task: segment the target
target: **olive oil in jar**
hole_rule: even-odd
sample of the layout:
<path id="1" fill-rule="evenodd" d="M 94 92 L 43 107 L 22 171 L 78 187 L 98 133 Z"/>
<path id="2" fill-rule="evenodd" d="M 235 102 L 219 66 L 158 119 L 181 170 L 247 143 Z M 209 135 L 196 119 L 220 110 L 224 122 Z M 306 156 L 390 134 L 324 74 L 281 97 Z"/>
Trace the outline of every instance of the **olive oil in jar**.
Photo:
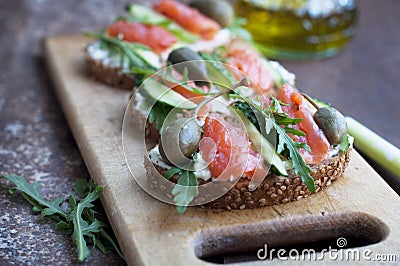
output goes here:
<path id="1" fill-rule="evenodd" d="M 247 23 L 246 28 L 251 32 L 255 41 L 262 45 L 260 49 L 268 56 L 275 59 L 292 60 L 298 60 L 319 59 L 335 55 L 345 47 L 355 33 L 357 6 L 356 0 L 237 0 L 235 3 L 235 12 L 237 16 L 247 18 Z"/>

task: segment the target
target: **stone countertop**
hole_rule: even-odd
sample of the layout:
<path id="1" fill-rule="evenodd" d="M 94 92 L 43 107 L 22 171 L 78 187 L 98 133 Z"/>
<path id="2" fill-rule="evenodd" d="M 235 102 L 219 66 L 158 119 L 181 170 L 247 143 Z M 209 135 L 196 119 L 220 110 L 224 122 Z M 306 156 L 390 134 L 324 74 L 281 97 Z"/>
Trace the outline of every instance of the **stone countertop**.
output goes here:
<path id="1" fill-rule="evenodd" d="M 90 178 L 54 92 L 52 83 L 43 58 L 42 40 L 45 36 L 77 33 L 86 28 L 98 30 L 110 23 L 130 1 L 119 1 L 115 4 L 111 1 L 91 0 L 84 1 L 74 0 L 67 1 L 55 0 L 15 0 L 13 1 L 2 1 L 0 11 L 0 30 L 2 34 L 0 41 L 0 61 L 2 65 L 0 75 L 0 174 L 12 173 L 24 176 L 31 182 L 38 181 L 41 186 L 41 192 L 48 198 L 70 195 L 74 183 L 77 178 Z M 329 102 L 346 114 L 354 117 L 397 146 L 400 147 L 400 95 L 398 87 L 400 83 L 400 38 L 397 28 L 400 23 L 400 6 L 396 0 L 377 1 L 371 0 L 360 1 L 360 17 L 357 35 L 344 52 L 333 58 L 312 62 L 282 62 L 286 67 L 297 75 L 298 86 L 311 95 Z M 9 195 L 8 190 L 10 183 L 0 180 L 0 262 L 6 264 L 57 264 L 62 265 L 77 264 L 76 251 L 69 236 L 57 232 L 53 222 L 32 214 L 30 205 L 19 194 Z M 92 265 L 102 264 L 108 265 L 126 264 L 116 254 L 103 255 L 96 250 L 83 264 Z M 371 162 L 374 168 L 399 192 L 399 183 L 395 177 Z"/>

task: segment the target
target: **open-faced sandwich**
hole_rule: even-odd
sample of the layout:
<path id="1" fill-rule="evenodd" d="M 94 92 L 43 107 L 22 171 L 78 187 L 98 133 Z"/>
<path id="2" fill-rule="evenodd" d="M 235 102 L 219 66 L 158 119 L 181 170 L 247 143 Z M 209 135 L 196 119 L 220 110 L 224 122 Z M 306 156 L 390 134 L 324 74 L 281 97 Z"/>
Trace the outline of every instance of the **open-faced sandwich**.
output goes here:
<path id="1" fill-rule="evenodd" d="M 177 61 L 172 58 L 184 48 L 174 50 L 169 56 L 168 62 L 176 64 L 164 72 L 158 73 L 145 81 L 133 97 L 132 111 L 137 121 L 141 121 L 148 131 L 146 135 L 149 141 L 157 144 L 149 148 L 149 153 L 145 160 L 145 165 L 151 187 L 174 198 L 181 212 L 187 205 L 194 204 L 215 208 L 234 209 L 253 208 L 299 200 L 328 186 L 342 174 L 347 165 L 351 148 L 351 137 L 347 135 L 346 123 L 343 116 L 336 109 L 329 107 L 318 107 L 309 96 L 304 96 L 294 87 L 292 77 L 281 66 L 260 58 L 254 50 L 241 50 L 240 46 L 234 48 L 230 47 L 221 52 L 197 53 L 189 49 L 184 50 L 185 55 L 192 53 L 210 61 Z M 219 191 L 210 194 L 210 186 L 203 193 L 201 188 L 209 184 L 215 184 Z M 168 187 L 160 178 L 160 174 L 174 185 Z"/>
<path id="2" fill-rule="evenodd" d="M 119 17 L 114 23 L 109 25 L 102 33 L 86 32 L 97 39 L 86 47 L 86 56 L 89 72 L 98 80 L 115 87 L 131 90 L 142 81 L 141 71 L 150 71 L 154 72 L 165 66 L 167 57 L 171 50 L 184 46 L 189 47 L 196 51 L 211 51 L 215 48 L 229 43 L 240 35 L 244 36 L 244 29 L 237 30 L 240 21 L 234 21 L 233 9 L 225 0 L 195 0 L 191 2 L 190 6 L 175 0 L 161 0 L 150 8 L 140 5 L 132 4 L 127 7 L 128 15 Z"/>

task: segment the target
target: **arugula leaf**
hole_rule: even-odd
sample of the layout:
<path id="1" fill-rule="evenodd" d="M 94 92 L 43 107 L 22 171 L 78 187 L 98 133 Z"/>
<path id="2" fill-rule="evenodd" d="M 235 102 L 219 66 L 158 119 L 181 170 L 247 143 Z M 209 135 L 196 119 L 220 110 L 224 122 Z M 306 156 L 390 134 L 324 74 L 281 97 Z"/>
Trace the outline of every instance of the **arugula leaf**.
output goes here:
<path id="1" fill-rule="evenodd" d="M 283 105 L 287 106 L 290 104 L 286 104 L 275 98 L 276 97 L 271 96 L 271 108 L 272 112 L 279 113 L 283 114 L 284 112 L 282 108 L 280 107 Z"/>
<path id="2" fill-rule="evenodd" d="M 286 104 L 280 101 L 274 97 L 271 97 L 271 104 L 270 108 L 273 114 L 275 120 L 278 125 L 288 126 L 289 125 L 294 125 L 300 123 L 302 120 L 302 118 L 290 118 L 288 114 L 284 112 L 281 106 L 287 106 L 291 104 Z"/>
<path id="3" fill-rule="evenodd" d="M 40 212 L 42 218 L 46 216 L 58 222 L 55 228 L 65 234 L 71 234 L 73 241 L 77 244 L 78 250 L 78 258 L 81 262 L 90 255 L 90 250 L 86 243 L 91 243 L 105 253 L 109 251 L 115 251 L 123 258 L 118 246 L 115 242 L 106 232 L 107 225 L 96 218 L 97 212 L 91 208 L 95 207 L 92 203 L 99 198 L 99 196 L 102 191 L 102 187 L 95 185 L 91 180 L 88 182 L 82 179 L 77 179 L 74 188 L 75 193 L 81 197 L 81 200 L 77 200 L 71 194 L 68 198 L 69 207 L 67 212 L 61 209 L 60 205 L 64 200 L 61 198 L 57 198 L 52 201 L 48 201 L 44 200 L 39 191 L 39 183 L 30 184 L 23 177 L 15 175 L 5 175 L 0 178 L 6 178 L 17 186 L 9 189 L 11 195 L 20 189 L 24 198 L 33 205 L 33 212 Z"/>
<path id="4" fill-rule="evenodd" d="M 69 235 L 73 233 L 73 225 L 74 224 L 70 223 L 64 221 L 60 221 L 56 224 L 56 228 L 57 230 L 63 232 L 61 233 L 67 234 Z"/>
<path id="5" fill-rule="evenodd" d="M 282 112 L 277 120 L 274 112 L 268 107 L 263 107 L 255 100 L 247 98 L 243 98 L 245 104 L 248 104 L 250 109 L 256 110 L 259 114 L 263 115 L 265 119 L 270 119 L 272 122 L 273 127 L 276 131 L 278 135 L 278 139 L 277 152 L 281 154 L 287 149 L 289 153 L 288 158 L 290 158 L 292 162 L 293 168 L 295 173 L 298 174 L 311 192 L 315 192 L 316 190 L 314 181 L 311 175 L 311 169 L 305 162 L 298 150 L 300 148 L 310 150 L 309 146 L 305 143 L 296 142 L 292 140 L 288 134 L 294 134 L 301 135 L 305 133 L 285 125 L 295 124 L 299 122 L 298 120 L 287 117 L 288 115 Z M 274 110 L 282 110 L 279 104 L 279 102 L 275 102 L 277 105 Z M 274 115 L 275 121 L 270 118 L 271 111 Z M 280 124 L 280 122 L 284 124 Z"/>
<path id="6" fill-rule="evenodd" d="M 286 133 L 289 134 L 295 135 L 298 136 L 305 136 L 307 135 L 303 132 L 297 129 L 290 127 L 286 127 L 284 128 Z"/>
<path id="7" fill-rule="evenodd" d="M 94 206 L 92 202 L 97 199 L 102 191 L 102 187 L 96 187 L 96 189 L 88 194 L 86 198 L 85 198 L 80 202 L 77 205 L 73 210 L 68 216 L 68 220 L 73 222 L 74 228 L 72 236 L 73 241 L 74 241 L 78 248 L 78 259 L 81 261 L 85 260 L 90 254 L 90 249 L 86 246 L 86 241 L 83 235 L 92 236 L 91 232 L 99 232 L 99 225 L 98 221 L 94 221 L 94 222 L 90 224 L 86 221 L 82 219 L 82 213 L 85 208 L 91 208 Z"/>
<path id="8" fill-rule="evenodd" d="M 181 173 L 177 183 L 174 187 L 172 191 L 172 195 L 174 195 L 174 201 L 177 205 L 177 213 L 182 214 L 186 209 L 188 204 L 197 196 L 199 192 L 198 187 L 198 182 L 196 177 L 194 173 L 186 170 L 180 169 Z"/>
<path id="9" fill-rule="evenodd" d="M 164 177 L 169 180 L 171 177 L 177 174 L 180 174 L 182 170 L 180 168 L 176 167 L 172 167 L 170 168 L 165 172 Z"/>
<path id="10" fill-rule="evenodd" d="M 348 150 L 352 144 L 354 140 L 354 137 L 350 136 L 352 135 L 347 134 L 346 135 L 343 141 L 339 145 L 340 150 L 344 153 L 347 153 Z"/>
<path id="11" fill-rule="evenodd" d="M 141 54 L 137 52 L 137 49 L 145 50 L 149 50 L 149 48 L 141 44 L 135 43 L 129 43 L 121 40 L 117 38 L 109 37 L 103 34 L 89 31 L 84 31 L 84 34 L 90 36 L 94 37 L 107 44 L 108 49 L 115 52 L 116 50 L 121 56 L 121 61 L 126 57 L 129 63 L 129 68 L 134 67 L 146 70 L 156 72 L 157 68 L 147 61 Z"/>
<path id="12" fill-rule="evenodd" d="M 0 177 L 5 178 L 14 183 L 17 187 L 10 188 L 9 191 L 12 195 L 18 190 L 22 192 L 25 199 L 34 206 L 35 212 L 42 211 L 41 217 L 48 216 L 55 214 L 57 214 L 65 218 L 67 217 L 67 213 L 61 209 L 60 205 L 63 199 L 57 198 L 52 201 L 48 201 L 44 200 L 40 194 L 39 189 L 39 184 L 37 183 L 29 184 L 23 177 L 15 175 L 5 175 Z"/>
<path id="13" fill-rule="evenodd" d="M 304 143 L 294 142 L 286 133 L 280 126 L 275 123 L 274 127 L 277 132 L 279 137 L 279 141 L 278 145 L 277 152 L 280 153 L 286 148 L 287 148 L 289 152 L 289 156 L 292 161 L 294 170 L 296 174 L 300 175 L 303 182 L 312 193 L 316 191 L 314 180 L 311 175 L 311 169 L 305 162 L 298 150 L 298 148 L 302 148 L 309 147 L 304 145 Z"/>
<path id="14" fill-rule="evenodd" d="M 264 115 L 266 114 L 261 114 L 257 109 L 253 108 L 246 102 L 245 102 L 238 101 L 234 103 L 235 108 L 239 109 L 261 133 L 264 137 L 272 143 L 274 143 L 275 142 L 274 137 L 275 139 L 275 135 L 269 135 L 271 131 L 273 128 L 273 124 L 274 122 L 271 115 L 268 117 Z M 237 97 L 240 98 L 242 97 Z"/>
<path id="15" fill-rule="evenodd" d="M 302 121 L 302 118 L 290 118 L 287 114 L 277 113 L 273 113 L 274 118 L 277 124 L 284 126 L 293 125 L 297 124 Z"/>
<path id="16" fill-rule="evenodd" d="M 299 152 L 298 149 L 305 149 L 310 152 L 310 147 L 306 143 L 296 142 L 287 134 L 291 134 L 299 136 L 305 136 L 304 132 L 288 126 L 289 125 L 294 125 L 300 122 L 303 119 L 289 118 L 288 114 L 281 113 L 277 114 L 273 112 L 275 120 L 274 127 L 277 132 L 279 137 L 277 150 L 279 154 L 280 153 L 285 150 L 285 146 L 289 152 L 289 156 L 293 163 L 294 172 L 300 176 L 303 182 L 312 193 L 316 191 L 314 179 L 311 175 L 311 168 L 308 166 Z M 278 101 L 273 101 L 276 106 L 277 110 L 282 110 Z"/>
<path id="17" fill-rule="evenodd" d="M 84 198 L 89 192 L 93 191 L 96 187 L 96 184 L 90 179 L 88 182 L 86 179 L 82 178 L 78 178 L 75 182 L 74 187 L 73 186 L 74 191 L 80 198 Z"/>
<path id="18" fill-rule="evenodd" d="M 155 127 L 158 131 L 162 132 L 164 122 L 169 113 L 173 108 L 173 107 L 163 103 L 157 101 L 153 106 L 149 113 L 149 123 L 155 123 Z"/>
<path id="19" fill-rule="evenodd" d="M 296 142 L 287 134 L 291 134 L 299 136 L 305 136 L 305 133 L 292 127 L 289 127 L 289 125 L 295 125 L 303 120 L 300 118 L 290 118 L 287 114 L 283 112 L 280 101 L 279 101 L 274 98 L 272 99 L 274 110 L 276 110 L 280 113 L 273 112 L 275 120 L 274 127 L 277 132 L 279 137 L 277 150 L 279 154 L 284 151 L 286 146 L 289 152 L 289 157 L 292 161 L 294 170 L 296 174 L 300 175 L 301 178 L 311 192 L 315 192 L 316 190 L 314 180 L 311 175 L 311 168 L 307 165 L 297 149 L 303 148 L 310 152 L 309 146 L 305 143 Z"/>
<path id="20" fill-rule="evenodd" d="M 287 113 L 284 112 L 281 106 L 282 105 L 283 105 L 287 106 L 291 104 L 286 104 L 273 97 L 271 97 L 271 110 L 273 113 L 276 124 L 280 125 L 285 131 L 285 133 L 294 135 L 299 136 L 305 136 L 306 134 L 300 130 L 292 127 L 289 126 L 291 125 L 295 125 L 301 122 L 303 118 L 293 118 L 289 117 Z M 299 143 L 297 144 L 308 150 L 309 150 L 309 147 L 304 144 Z"/>
<path id="21" fill-rule="evenodd" d="M 118 245 L 117 244 L 107 232 L 103 229 L 98 233 L 99 237 L 97 238 L 102 239 L 106 240 L 105 245 L 102 246 L 107 249 L 104 250 L 100 249 L 104 254 L 105 254 L 111 251 L 115 251 L 123 260 L 124 258 L 124 257 Z M 97 247 L 99 247 L 98 242 L 96 244 Z"/>

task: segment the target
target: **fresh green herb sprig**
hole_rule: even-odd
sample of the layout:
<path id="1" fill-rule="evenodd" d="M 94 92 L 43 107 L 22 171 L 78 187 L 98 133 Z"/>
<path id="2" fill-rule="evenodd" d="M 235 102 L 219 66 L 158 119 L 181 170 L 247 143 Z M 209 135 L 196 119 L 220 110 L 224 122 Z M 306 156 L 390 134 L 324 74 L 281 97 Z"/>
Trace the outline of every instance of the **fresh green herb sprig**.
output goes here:
<path id="1" fill-rule="evenodd" d="M 304 132 L 288 126 L 299 123 L 301 120 L 290 118 L 283 112 L 278 100 L 274 99 L 271 109 L 269 107 L 265 107 L 256 100 L 245 98 L 243 98 L 244 102 L 238 106 L 249 119 L 251 121 L 258 120 L 260 117 L 265 119 L 265 125 L 270 125 L 270 128 L 266 132 L 268 133 L 273 128 L 276 132 L 278 136 L 278 141 L 277 152 L 281 154 L 287 151 L 288 155 L 292 162 L 294 172 L 300 176 L 303 182 L 312 193 L 316 191 L 315 183 L 311 175 L 311 169 L 305 162 L 298 150 L 300 148 L 310 150 L 309 146 L 306 143 L 296 142 L 287 134 L 292 134 L 302 136 L 304 136 Z M 272 112 L 274 119 L 271 118 L 271 112 Z M 246 109 L 243 107 L 247 105 Z M 256 111 L 258 115 L 255 114 Z"/>
<path id="2" fill-rule="evenodd" d="M 147 61 L 138 51 L 139 50 L 145 51 L 150 50 L 148 47 L 138 43 L 131 43 L 123 41 L 117 38 L 110 37 L 100 33 L 89 31 L 84 31 L 84 34 L 96 38 L 102 42 L 102 48 L 108 50 L 112 54 L 116 54 L 120 56 L 121 60 L 121 65 L 123 65 L 124 60 L 128 60 L 128 69 L 125 71 L 129 72 L 131 68 L 132 69 L 141 69 L 142 72 L 153 73 L 157 71 L 157 68 Z"/>
<path id="3" fill-rule="evenodd" d="M 163 128 L 164 121 L 165 121 L 168 115 L 173 109 L 173 107 L 158 101 L 152 106 L 148 118 L 149 123 L 155 123 L 155 126 L 156 130 L 160 131 L 160 134 Z"/>
<path id="4" fill-rule="evenodd" d="M 190 204 L 196 196 L 198 196 L 199 191 L 198 188 L 198 182 L 196 177 L 192 171 L 184 170 L 180 168 L 176 167 L 172 167 L 166 171 L 164 177 L 169 180 L 173 175 L 178 175 L 178 181 L 174 188 L 173 187 L 172 193 L 174 196 L 174 201 L 177 206 L 177 213 L 182 214 L 186 209 L 188 204 Z"/>
<path id="5" fill-rule="evenodd" d="M 347 153 L 349 148 L 351 147 L 354 141 L 354 137 L 350 136 L 352 135 L 346 134 L 345 138 L 344 139 L 340 145 L 339 143 L 339 148 L 343 153 Z"/>
<path id="6" fill-rule="evenodd" d="M 290 134 L 298 136 L 305 136 L 305 133 L 301 131 L 290 126 L 296 125 L 302 121 L 302 118 L 290 118 L 288 114 L 284 112 L 281 106 L 282 105 L 288 105 L 284 103 L 273 97 L 271 97 L 271 109 L 275 122 L 283 128 L 287 134 Z M 308 150 L 310 149 L 305 143 L 301 143 L 304 144 L 304 149 Z"/>
<path id="7" fill-rule="evenodd" d="M 124 258 L 117 244 L 107 232 L 108 226 L 97 218 L 98 214 L 93 208 L 93 204 L 99 197 L 103 188 L 94 184 L 91 180 L 88 182 L 84 179 L 77 179 L 74 188 L 75 193 L 79 198 L 70 195 L 67 200 L 69 207 L 66 211 L 60 206 L 65 200 L 59 197 L 51 201 L 45 200 L 40 193 L 39 186 L 37 182 L 31 184 L 26 181 L 24 177 L 13 175 L 5 175 L 0 178 L 5 178 L 17 186 L 9 189 L 9 193 L 13 194 L 18 190 L 22 192 L 22 196 L 33 206 L 33 212 L 41 215 L 41 218 L 48 217 L 56 221 L 56 229 L 63 233 L 71 235 L 73 241 L 77 247 L 78 257 L 79 261 L 84 261 L 90 254 L 92 250 L 88 247 L 88 243 L 93 247 L 97 247 L 101 252 L 105 254 L 114 250 L 122 258 Z"/>

